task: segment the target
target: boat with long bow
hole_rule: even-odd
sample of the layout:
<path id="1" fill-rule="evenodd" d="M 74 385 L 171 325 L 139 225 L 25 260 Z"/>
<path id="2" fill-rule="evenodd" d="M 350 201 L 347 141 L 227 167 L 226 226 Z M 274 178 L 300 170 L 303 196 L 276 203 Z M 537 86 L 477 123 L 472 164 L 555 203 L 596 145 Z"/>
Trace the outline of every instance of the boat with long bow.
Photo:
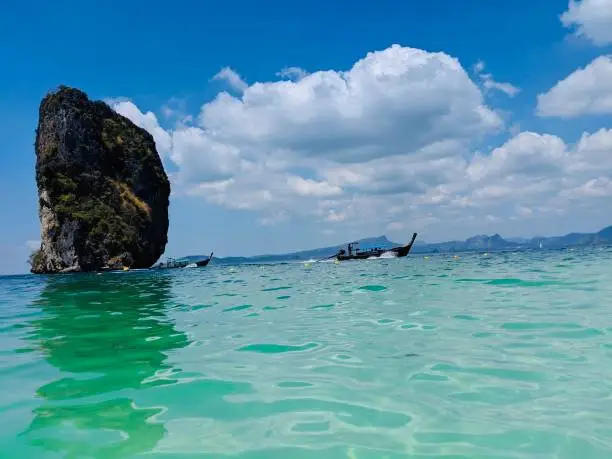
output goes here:
<path id="1" fill-rule="evenodd" d="M 360 250 L 358 242 L 349 243 L 346 250 L 342 249 L 336 254 L 329 258 L 335 258 L 339 261 L 354 260 L 360 260 L 372 258 L 378 258 L 387 253 L 396 255 L 394 257 L 404 257 L 408 255 L 411 250 L 418 233 L 414 232 L 411 241 L 407 245 L 390 248 L 383 248 L 377 247 L 366 250 Z"/>
<path id="2" fill-rule="evenodd" d="M 213 251 L 208 258 L 202 259 L 195 261 L 195 262 L 189 259 L 183 258 L 178 259 L 172 258 L 168 258 L 166 262 L 161 262 L 153 267 L 153 269 L 161 269 L 184 268 L 195 264 L 196 267 L 204 267 L 208 265 L 212 259 L 214 253 Z"/>

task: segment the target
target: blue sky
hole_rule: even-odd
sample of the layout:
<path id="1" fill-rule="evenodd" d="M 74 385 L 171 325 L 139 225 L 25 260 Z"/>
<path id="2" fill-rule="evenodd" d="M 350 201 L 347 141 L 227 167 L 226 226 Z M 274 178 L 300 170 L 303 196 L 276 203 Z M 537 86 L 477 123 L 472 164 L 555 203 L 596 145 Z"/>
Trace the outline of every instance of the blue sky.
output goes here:
<path id="1" fill-rule="evenodd" d="M 211 252 L 221 256 L 258 254 L 309 248 L 382 233 L 402 242 L 415 230 L 430 241 L 497 232 L 510 237 L 595 230 L 612 223 L 612 185 L 608 179 L 612 170 L 612 63 L 606 56 L 612 51 L 612 1 L 487 2 L 474 0 L 402 1 L 373 2 L 231 2 L 126 2 L 12 2 L 0 15 L 0 56 L 4 63 L 0 81 L 0 273 L 27 271 L 26 256 L 39 237 L 33 144 L 39 103 L 44 94 L 62 84 L 79 87 L 94 99 L 103 99 L 154 134 L 173 184 L 168 256 Z"/>

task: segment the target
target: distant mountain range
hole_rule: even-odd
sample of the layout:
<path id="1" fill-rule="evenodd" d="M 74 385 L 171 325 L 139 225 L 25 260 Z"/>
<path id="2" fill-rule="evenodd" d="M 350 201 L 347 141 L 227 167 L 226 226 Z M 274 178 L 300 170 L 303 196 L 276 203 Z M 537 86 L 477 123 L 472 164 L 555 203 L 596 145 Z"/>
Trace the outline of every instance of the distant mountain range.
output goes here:
<path id="1" fill-rule="evenodd" d="M 538 236 L 530 239 L 526 238 L 513 238 L 504 239 L 498 233 L 492 236 L 482 235 L 473 236 L 463 241 L 453 241 L 429 244 L 425 243 L 413 246 L 412 252 L 421 253 L 481 251 L 512 250 L 541 249 L 557 249 L 569 247 L 612 244 L 612 225 L 594 233 L 570 233 L 563 236 L 549 237 Z"/>
<path id="2" fill-rule="evenodd" d="M 552 237 L 516 238 L 503 239 L 498 233 L 491 236 L 483 235 L 477 235 L 462 241 L 452 241 L 436 243 L 428 243 L 416 240 L 411 253 L 449 253 L 479 251 L 524 250 L 535 249 L 554 249 L 582 246 L 603 245 L 612 244 L 612 225 L 594 233 L 570 233 L 563 236 Z M 236 257 L 214 258 L 214 261 L 230 264 L 251 263 L 263 263 L 314 260 L 332 256 L 342 248 L 346 248 L 347 242 L 345 244 L 283 254 L 272 254 L 249 257 Z M 370 247 L 380 247 L 384 248 L 404 245 L 408 242 L 398 243 L 392 242 L 384 236 L 363 238 L 357 241 L 362 249 Z M 193 255 L 184 258 L 195 260 L 208 257 L 206 255 Z"/>

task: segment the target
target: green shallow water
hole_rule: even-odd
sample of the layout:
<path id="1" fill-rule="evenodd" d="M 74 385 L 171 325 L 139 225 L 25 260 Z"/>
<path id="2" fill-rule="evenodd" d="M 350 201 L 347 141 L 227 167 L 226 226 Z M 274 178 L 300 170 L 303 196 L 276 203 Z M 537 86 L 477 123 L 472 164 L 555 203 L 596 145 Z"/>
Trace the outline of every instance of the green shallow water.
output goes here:
<path id="1" fill-rule="evenodd" d="M 141 272 L 46 277 L 28 276 L 0 278 L 0 458 L 280 458 L 406 458 L 485 459 L 612 458 L 612 250 L 594 249 L 558 252 L 422 257 L 358 262 L 253 266 L 214 266 L 157 273 Z"/>

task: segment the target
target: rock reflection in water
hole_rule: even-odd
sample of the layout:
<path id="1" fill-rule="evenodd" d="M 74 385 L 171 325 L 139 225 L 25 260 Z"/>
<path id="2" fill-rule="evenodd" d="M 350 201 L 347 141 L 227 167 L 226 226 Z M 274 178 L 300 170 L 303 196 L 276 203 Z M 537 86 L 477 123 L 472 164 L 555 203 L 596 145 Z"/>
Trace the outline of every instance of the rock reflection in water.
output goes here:
<path id="1" fill-rule="evenodd" d="M 155 406 L 139 406 L 135 398 L 159 385 L 173 383 L 170 378 L 151 378 L 162 372 L 171 374 L 171 366 L 167 360 L 167 352 L 187 346 L 188 340 L 186 334 L 177 331 L 166 315 L 171 296 L 172 278 L 164 274 L 154 276 L 131 273 L 124 275 L 79 275 L 50 278 L 39 300 L 45 316 L 31 323 L 34 330 L 31 338 L 45 356 L 46 361 L 62 372 L 57 379 L 39 387 L 36 395 L 43 401 L 34 411 L 32 423 L 23 434 L 33 444 L 64 454 L 68 457 L 120 457 L 151 450 L 166 432 L 163 425 L 153 419 L 164 408 Z"/>

